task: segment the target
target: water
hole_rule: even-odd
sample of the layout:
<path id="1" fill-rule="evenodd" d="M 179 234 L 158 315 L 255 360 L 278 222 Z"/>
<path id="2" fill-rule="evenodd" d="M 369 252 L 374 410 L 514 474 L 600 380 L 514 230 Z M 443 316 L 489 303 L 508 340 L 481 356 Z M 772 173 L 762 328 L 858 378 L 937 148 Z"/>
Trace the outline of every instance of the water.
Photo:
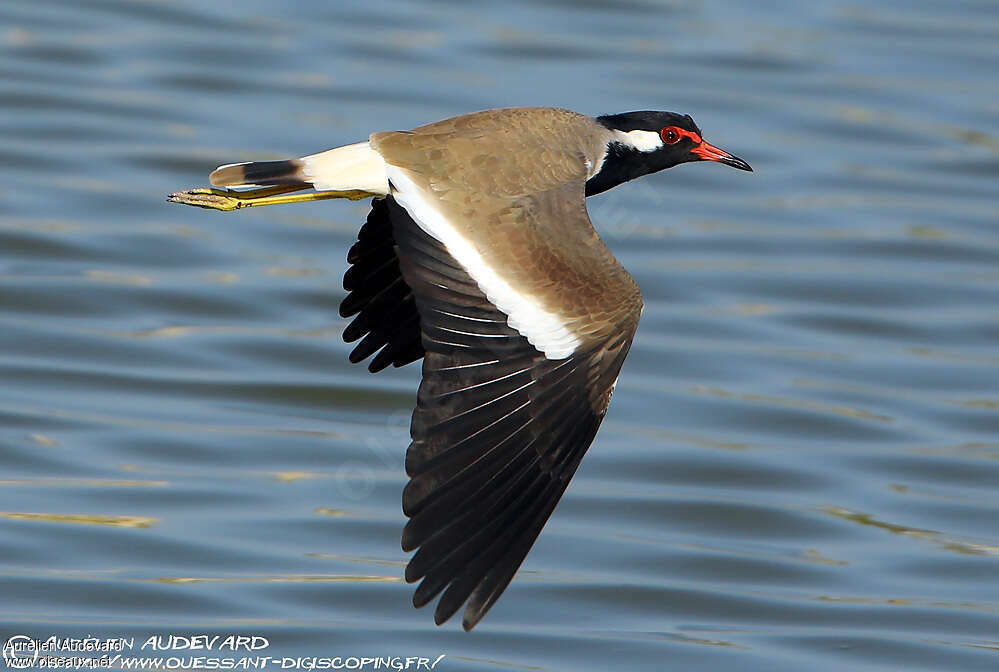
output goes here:
<path id="1" fill-rule="evenodd" d="M 48 0 L 0 5 L 0 635 L 130 637 L 232 633 L 267 638 L 273 656 L 440 656 L 439 670 L 996 669 L 999 665 L 999 109 L 999 13 L 989 0 L 942 3 L 657 2 L 467 4 L 368 2 L 351 8 L 334 3 Z M 338 306 L 346 253 L 366 212 L 365 204 L 331 202 L 221 214 L 166 204 L 167 192 L 200 185 L 217 163 L 300 155 L 472 110 L 514 104 L 558 105 L 593 114 L 655 108 L 691 113 L 710 141 L 751 162 L 753 175 L 714 165 L 685 165 L 589 200 L 600 234 L 641 285 L 648 306 L 606 422 L 558 510 L 504 598 L 471 635 L 411 608 L 400 544 L 404 449 L 419 372 L 414 366 L 373 376 L 347 362 Z"/>

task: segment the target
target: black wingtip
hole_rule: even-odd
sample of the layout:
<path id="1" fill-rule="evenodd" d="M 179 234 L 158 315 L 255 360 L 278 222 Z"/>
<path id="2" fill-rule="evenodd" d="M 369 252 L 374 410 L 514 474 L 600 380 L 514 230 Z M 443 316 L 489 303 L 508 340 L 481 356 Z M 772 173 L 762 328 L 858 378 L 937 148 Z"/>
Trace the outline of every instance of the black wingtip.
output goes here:
<path id="1" fill-rule="evenodd" d="M 438 604 L 434 614 L 434 620 L 436 625 L 440 626 L 452 617 L 460 607 L 462 603 L 447 599 L 446 593 Z"/>
<path id="2" fill-rule="evenodd" d="M 339 306 L 339 314 L 345 318 L 355 317 L 342 333 L 343 341 L 350 343 L 361 339 L 349 355 L 349 361 L 356 364 L 374 355 L 367 368 L 372 374 L 381 371 L 391 365 L 399 367 L 422 358 L 424 354 L 421 336 L 419 315 L 410 289 L 402 277 L 395 248 L 392 222 L 386 201 L 392 199 L 383 199 L 374 201 L 367 219 L 358 234 L 358 240 L 347 255 L 351 266 L 345 274 L 343 284 L 348 293 Z"/>

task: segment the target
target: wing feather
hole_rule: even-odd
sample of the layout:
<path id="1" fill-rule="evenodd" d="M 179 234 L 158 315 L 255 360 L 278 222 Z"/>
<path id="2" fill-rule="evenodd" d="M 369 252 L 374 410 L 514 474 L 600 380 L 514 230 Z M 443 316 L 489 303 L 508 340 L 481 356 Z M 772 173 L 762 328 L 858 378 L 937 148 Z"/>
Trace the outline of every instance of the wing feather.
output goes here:
<path id="1" fill-rule="evenodd" d="M 406 469 L 411 478 L 403 494 L 403 510 L 410 519 L 403 533 L 403 549 L 416 551 L 406 569 L 406 581 L 420 583 L 414 594 L 414 605 L 421 607 L 440 595 L 434 621 L 442 624 L 467 602 L 463 626 L 470 630 L 490 609 L 512 579 L 560 499 L 599 426 L 637 322 L 626 322 L 613 337 L 593 342 L 564 359 L 549 359 L 508 323 L 508 316 L 493 304 L 441 242 L 428 235 L 391 196 L 386 200 L 402 276 L 411 290 L 419 316 L 424 351 L 423 376 L 411 425 L 412 444 L 407 452 Z"/>

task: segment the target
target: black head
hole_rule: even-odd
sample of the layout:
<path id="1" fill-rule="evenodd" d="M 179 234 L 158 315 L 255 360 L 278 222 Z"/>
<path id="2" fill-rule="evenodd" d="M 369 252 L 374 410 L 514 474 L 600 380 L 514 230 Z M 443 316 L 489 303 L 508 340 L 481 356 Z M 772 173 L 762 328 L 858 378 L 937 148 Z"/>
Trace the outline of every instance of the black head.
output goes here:
<path id="1" fill-rule="evenodd" d="M 597 117 L 596 121 L 613 132 L 614 136 L 608 144 L 606 155 L 596 174 L 586 182 L 586 195 L 597 194 L 629 180 L 687 162 L 708 160 L 722 163 L 742 170 L 753 171 L 747 162 L 703 141 L 700 130 L 690 116 L 658 111 L 638 111 Z"/>

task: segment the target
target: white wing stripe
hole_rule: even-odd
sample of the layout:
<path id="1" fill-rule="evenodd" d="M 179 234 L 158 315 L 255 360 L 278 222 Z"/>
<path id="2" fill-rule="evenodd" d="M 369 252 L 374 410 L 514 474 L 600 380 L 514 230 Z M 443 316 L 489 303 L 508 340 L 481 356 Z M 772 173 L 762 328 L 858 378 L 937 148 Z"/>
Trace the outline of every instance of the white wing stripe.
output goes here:
<path id="1" fill-rule="evenodd" d="M 463 267 L 490 301 L 507 316 L 509 326 L 517 331 L 550 360 L 565 359 L 573 354 L 581 342 L 566 326 L 566 319 L 543 308 L 536 298 L 516 290 L 500 276 L 434 206 L 433 199 L 426 196 L 401 169 L 387 164 L 388 179 L 392 186 L 395 199 L 424 231 L 445 245 L 448 251 Z"/>

